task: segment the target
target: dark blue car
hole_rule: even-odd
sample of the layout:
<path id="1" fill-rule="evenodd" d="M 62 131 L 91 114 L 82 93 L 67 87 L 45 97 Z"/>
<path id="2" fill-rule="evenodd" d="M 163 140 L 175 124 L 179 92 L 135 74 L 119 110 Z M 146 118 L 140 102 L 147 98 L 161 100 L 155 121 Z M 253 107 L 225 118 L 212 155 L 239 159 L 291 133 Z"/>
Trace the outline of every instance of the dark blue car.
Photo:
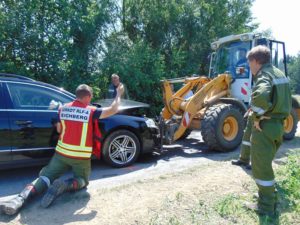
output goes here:
<path id="1" fill-rule="evenodd" d="M 63 104 L 74 100 L 74 95 L 62 89 L 49 84 L 39 82 L 23 76 L 8 74 L 0 74 L 0 168 L 22 167 L 47 163 L 52 155 L 59 136 L 54 126 L 57 118 L 57 108 L 52 108 L 56 103 Z M 154 151 L 160 148 L 159 134 L 159 130 L 155 123 L 152 119 L 142 116 L 137 113 L 140 108 L 146 107 L 149 105 L 129 100 L 123 100 L 119 113 L 111 117 L 99 120 L 100 129 L 103 136 L 101 140 L 102 144 L 102 157 L 106 162 L 115 167 L 122 167 L 127 166 L 135 162 L 140 154 Z M 98 101 L 95 105 L 101 107 L 109 105 L 112 100 L 108 100 Z"/>

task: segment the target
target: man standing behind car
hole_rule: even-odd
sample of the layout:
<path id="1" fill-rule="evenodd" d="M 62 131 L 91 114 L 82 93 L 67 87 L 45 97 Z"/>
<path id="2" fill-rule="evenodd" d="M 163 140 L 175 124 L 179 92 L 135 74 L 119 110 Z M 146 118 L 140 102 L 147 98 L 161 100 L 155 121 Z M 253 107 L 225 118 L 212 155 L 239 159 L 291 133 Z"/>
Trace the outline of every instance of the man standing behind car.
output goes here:
<path id="1" fill-rule="evenodd" d="M 117 89 L 120 83 L 120 79 L 119 75 L 114 73 L 114 74 L 111 75 L 111 83 L 108 88 L 108 92 L 105 97 L 108 99 L 112 99 L 116 97 L 117 93 Z M 123 95 L 122 93 L 121 98 L 128 99 L 129 99 L 127 91 L 123 83 L 124 90 Z"/>
<path id="2" fill-rule="evenodd" d="M 91 167 L 91 159 L 93 143 L 93 124 L 95 120 L 108 117 L 117 113 L 118 109 L 124 89 L 121 83 L 117 86 L 117 93 L 115 99 L 112 104 L 108 107 L 100 109 L 89 105 L 92 98 L 92 88 L 84 84 L 78 86 L 76 90 L 76 100 L 66 104 L 59 109 L 59 121 L 56 126 L 57 130 L 60 135 L 55 151 L 55 153 L 48 165 L 41 170 L 38 178 L 28 185 L 25 188 L 18 196 L 7 202 L 0 203 L 0 208 L 6 215 L 15 215 L 27 201 L 32 197 L 43 192 L 48 188 L 48 190 L 41 200 L 41 205 L 46 208 L 61 194 L 68 191 L 76 191 L 88 186 Z M 69 170 L 72 170 L 74 177 L 64 181 L 57 179 L 62 175 Z"/>

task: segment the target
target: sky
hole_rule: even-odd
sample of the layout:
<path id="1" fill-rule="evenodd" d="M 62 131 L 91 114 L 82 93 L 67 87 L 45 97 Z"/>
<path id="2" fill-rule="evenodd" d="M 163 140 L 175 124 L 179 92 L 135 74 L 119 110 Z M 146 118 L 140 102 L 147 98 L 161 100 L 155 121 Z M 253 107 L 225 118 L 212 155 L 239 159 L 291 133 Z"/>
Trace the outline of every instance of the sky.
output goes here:
<path id="1" fill-rule="evenodd" d="M 286 54 L 296 56 L 300 50 L 300 0 L 257 0 L 253 3 L 252 10 L 252 14 L 255 19 L 254 22 L 260 23 L 258 31 L 262 30 L 271 29 L 272 31 L 272 35 L 276 40 L 285 42 L 286 50 Z"/>

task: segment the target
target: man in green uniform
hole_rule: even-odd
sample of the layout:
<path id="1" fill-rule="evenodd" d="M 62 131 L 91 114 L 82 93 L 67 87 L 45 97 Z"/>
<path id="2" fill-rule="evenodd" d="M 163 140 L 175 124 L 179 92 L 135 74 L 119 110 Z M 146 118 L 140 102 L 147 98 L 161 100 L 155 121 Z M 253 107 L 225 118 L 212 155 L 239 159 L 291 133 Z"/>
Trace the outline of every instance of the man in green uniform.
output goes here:
<path id="1" fill-rule="evenodd" d="M 253 176 L 258 187 L 258 204 L 247 204 L 246 207 L 256 211 L 260 214 L 273 216 L 275 212 L 275 207 L 276 201 L 274 171 L 273 173 L 272 162 L 276 153 L 282 142 L 284 131 L 283 127 L 284 119 L 287 118 L 291 110 L 292 104 L 289 80 L 280 70 L 270 64 L 270 50 L 264 46 L 255 46 L 247 55 L 251 71 L 254 77 L 254 85 L 252 91 L 251 102 L 251 106 L 253 121 L 253 125 L 250 138 L 251 150 L 251 160 Z"/>

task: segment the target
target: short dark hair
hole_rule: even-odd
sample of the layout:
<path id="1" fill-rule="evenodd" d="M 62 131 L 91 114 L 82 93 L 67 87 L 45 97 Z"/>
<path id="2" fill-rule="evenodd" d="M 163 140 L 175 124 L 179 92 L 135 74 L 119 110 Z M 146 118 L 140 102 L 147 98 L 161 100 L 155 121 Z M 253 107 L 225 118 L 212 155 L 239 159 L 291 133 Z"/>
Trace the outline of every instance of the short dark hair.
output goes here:
<path id="1" fill-rule="evenodd" d="M 271 54 L 270 49 L 268 47 L 261 45 L 259 45 L 253 48 L 248 52 L 247 57 L 249 61 L 255 60 L 260 64 L 262 65 L 270 62 Z"/>
<path id="2" fill-rule="evenodd" d="M 92 88 L 89 86 L 85 84 L 83 84 L 79 85 L 76 89 L 76 97 L 80 99 L 81 99 L 87 96 L 92 96 L 93 92 Z"/>

